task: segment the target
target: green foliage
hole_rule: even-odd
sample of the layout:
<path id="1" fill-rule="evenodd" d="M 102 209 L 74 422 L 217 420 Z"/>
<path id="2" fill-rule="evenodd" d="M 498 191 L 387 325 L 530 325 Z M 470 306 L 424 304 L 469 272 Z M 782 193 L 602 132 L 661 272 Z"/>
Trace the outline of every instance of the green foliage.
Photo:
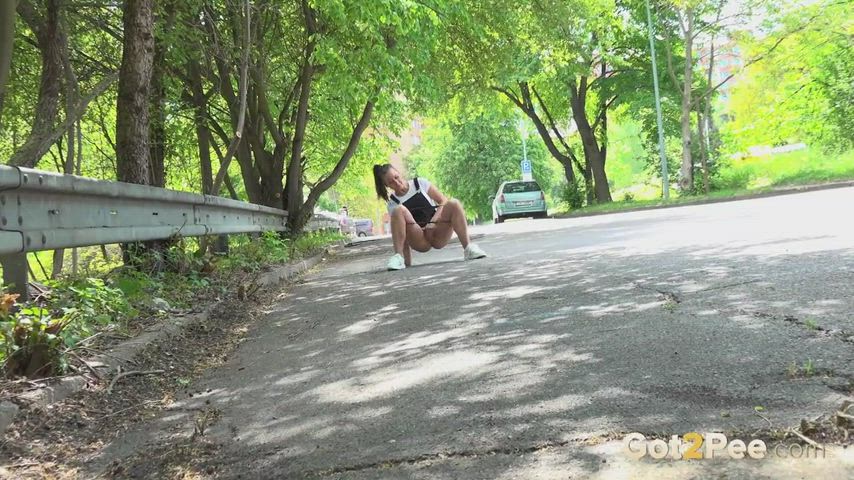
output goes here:
<path id="1" fill-rule="evenodd" d="M 569 210 L 574 210 L 582 208 L 586 199 L 586 194 L 584 185 L 580 182 L 572 183 L 568 182 L 563 184 L 561 195 L 561 199 L 567 206 Z"/>
<path id="2" fill-rule="evenodd" d="M 263 232 L 259 238 L 254 239 L 247 235 L 232 236 L 232 244 L 229 249 L 229 255 L 219 260 L 218 264 L 223 270 L 228 271 L 238 270 L 248 272 L 259 271 L 266 263 L 280 263 L 288 260 L 290 252 L 290 241 L 276 232 Z"/>
<path id="3" fill-rule="evenodd" d="M 754 179 L 755 175 L 753 168 L 747 168 L 731 168 L 722 170 L 719 174 L 711 178 L 710 185 L 712 191 L 727 190 L 746 190 Z"/>
<path id="4" fill-rule="evenodd" d="M 5 373 L 9 376 L 43 377 L 63 373 L 67 366 L 65 352 L 73 347 L 80 341 L 91 336 L 98 330 L 121 326 L 126 319 L 136 313 L 119 289 L 106 285 L 103 279 L 94 278 L 56 280 L 48 282 L 51 292 L 44 304 L 14 305 L 15 295 L 3 294 L 3 305 L 0 309 L 0 361 L 5 361 Z"/>
<path id="5" fill-rule="evenodd" d="M 640 122 L 632 119 L 619 110 L 609 121 L 608 147 L 606 169 L 612 189 L 617 190 L 632 186 L 638 182 L 638 178 L 643 176 L 646 165 L 647 152 L 645 142 L 645 133 Z M 658 156 L 654 154 L 654 159 L 658 161 Z"/>
<path id="6" fill-rule="evenodd" d="M 97 329 L 109 326 L 121 326 L 129 317 L 138 313 L 131 306 L 120 288 L 110 286 L 101 278 L 82 278 L 76 279 L 66 278 L 47 282 L 52 291 L 47 303 L 46 307 L 57 316 L 65 325 L 62 331 L 62 336 L 65 346 L 72 347 L 81 340 L 94 334 Z"/>
<path id="7" fill-rule="evenodd" d="M 133 302 L 145 297 L 155 283 L 154 279 L 139 271 L 131 270 L 118 276 L 115 281 L 116 286 L 124 295 L 128 299 Z"/>
<path id="8" fill-rule="evenodd" d="M 800 367 L 797 363 L 793 361 L 787 368 L 787 373 L 790 378 L 800 378 L 798 377 L 808 378 L 814 376 L 816 373 L 816 369 L 814 363 L 811 359 L 807 359 Z"/>
<path id="9" fill-rule="evenodd" d="M 321 249 L 331 244 L 347 238 L 336 231 L 316 231 L 302 234 L 294 240 L 290 258 L 297 259 L 312 255 L 316 253 Z"/>
<path id="10" fill-rule="evenodd" d="M 492 219 L 490 196 L 495 194 L 501 182 L 520 178 L 520 163 L 523 157 L 522 139 L 518 130 L 518 117 L 511 111 L 494 102 L 476 111 L 468 111 L 459 106 L 428 125 L 423 137 L 423 143 L 407 159 L 407 168 L 411 176 L 423 176 L 435 183 L 437 187 L 447 195 L 458 199 L 463 203 L 470 218 Z M 559 177 L 556 162 L 549 157 L 539 137 L 532 137 L 527 140 L 527 155 L 533 166 L 533 175 L 550 199 Z"/>
<path id="11" fill-rule="evenodd" d="M 722 164 L 719 175 L 713 178 L 713 190 L 735 189 L 753 189 L 774 186 L 799 185 L 854 178 L 854 149 L 843 154 L 825 153 L 818 149 L 811 148 L 793 152 L 759 156 L 730 160 Z"/>
<path id="12" fill-rule="evenodd" d="M 35 306 L 19 306 L 15 304 L 17 296 L 3 293 L 2 305 L 0 308 L 0 355 L 5 375 L 11 377 L 23 375 L 34 378 L 51 376 L 63 373 L 67 366 L 62 354 L 63 340 L 62 333 L 68 321 L 52 318 L 48 309 Z"/>
<path id="13" fill-rule="evenodd" d="M 854 114 L 854 85 L 850 80 L 854 75 L 854 56 L 851 45 L 854 34 L 850 4 L 829 0 L 791 10 L 780 18 L 771 32 L 761 38 L 744 37 L 741 42 L 747 58 L 763 54 L 763 60 L 750 66 L 733 87 L 727 115 L 732 119 L 726 124 L 723 132 L 727 148 L 732 152 L 744 152 L 749 146 L 762 145 L 775 146 L 791 143 L 804 142 L 828 151 L 840 152 L 854 147 L 854 132 L 850 127 L 850 121 Z"/>
<path id="14" fill-rule="evenodd" d="M 336 231 L 318 231 L 304 233 L 294 238 L 282 235 L 276 232 L 263 232 L 260 237 L 254 239 L 247 235 L 232 236 L 233 240 L 228 256 L 222 258 L 217 261 L 217 266 L 222 273 L 234 271 L 254 272 L 272 264 L 279 264 L 311 255 L 321 248 L 346 238 Z"/>

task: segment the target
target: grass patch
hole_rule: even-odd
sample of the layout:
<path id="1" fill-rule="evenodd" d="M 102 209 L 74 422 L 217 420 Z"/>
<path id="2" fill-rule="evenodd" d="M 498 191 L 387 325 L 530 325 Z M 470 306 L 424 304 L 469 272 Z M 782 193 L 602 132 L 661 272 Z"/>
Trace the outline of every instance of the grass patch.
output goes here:
<path id="1" fill-rule="evenodd" d="M 635 210 L 653 207 L 675 205 L 688 205 L 694 203 L 701 203 L 709 199 L 721 199 L 733 197 L 750 193 L 755 193 L 768 190 L 767 188 L 760 190 L 735 189 L 715 191 L 708 195 L 700 196 L 686 196 L 682 197 L 678 196 L 678 192 L 671 191 L 671 198 L 667 202 L 659 198 L 653 199 L 636 199 L 633 197 L 629 200 L 616 201 L 608 203 L 588 206 L 580 209 L 572 210 L 562 209 L 558 209 L 552 214 L 567 214 L 568 216 L 579 215 L 581 216 L 593 213 L 609 213 Z"/>
<path id="2" fill-rule="evenodd" d="M 787 373 L 790 378 L 808 378 L 813 376 L 817 373 L 813 362 L 811 359 L 807 359 L 800 367 L 796 362 L 792 362 L 787 369 Z"/>
<path id="3" fill-rule="evenodd" d="M 815 150 L 807 149 L 788 153 L 755 157 L 748 157 L 733 161 L 721 171 L 720 177 L 739 180 L 740 185 L 750 190 L 766 187 L 804 185 L 854 179 L 854 150 L 841 154 L 828 154 Z"/>
<path id="4" fill-rule="evenodd" d="M 569 216 L 628 211 L 645 208 L 672 205 L 687 205 L 713 199 L 722 199 L 771 191 L 776 188 L 827 183 L 854 179 L 854 151 L 833 155 L 811 150 L 803 150 L 789 153 L 756 157 L 748 157 L 732 161 L 727 165 L 722 167 L 720 172 L 712 181 L 713 191 L 708 195 L 692 195 L 680 196 L 680 192 L 672 187 L 670 191 L 671 198 L 665 202 L 660 198 L 661 190 L 660 186 L 647 183 L 639 184 L 612 192 L 612 196 L 616 201 L 604 204 L 587 206 L 579 209 L 569 209 L 565 203 L 552 210 L 552 214 Z"/>

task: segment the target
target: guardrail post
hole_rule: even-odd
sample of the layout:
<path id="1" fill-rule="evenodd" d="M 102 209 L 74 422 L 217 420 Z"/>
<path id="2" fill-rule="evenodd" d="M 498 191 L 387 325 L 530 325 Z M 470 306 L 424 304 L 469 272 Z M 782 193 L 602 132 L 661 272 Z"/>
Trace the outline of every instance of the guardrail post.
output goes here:
<path id="1" fill-rule="evenodd" d="M 213 247 L 214 254 L 215 253 L 224 255 L 229 253 L 228 235 L 220 235 L 216 237 L 216 240 Z"/>
<path id="2" fill-rule="evenodd" d="M 18 302 L 22 302 L 28 300 L 28 266 L 26 253 L 12 253 L 14 254 L 0 255 L 0 261 L 3 267 L 3 284 L 8 287 L 9 292 L 19 294 Z"/>

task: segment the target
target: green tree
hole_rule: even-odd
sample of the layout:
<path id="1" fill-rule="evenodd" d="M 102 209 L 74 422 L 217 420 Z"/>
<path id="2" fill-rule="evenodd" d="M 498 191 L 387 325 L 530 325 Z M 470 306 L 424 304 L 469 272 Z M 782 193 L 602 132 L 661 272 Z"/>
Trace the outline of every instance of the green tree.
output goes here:
<path id="1" fill-rule="evenodd" d="M 475 111 L 466 111 L 447 114 L 428 124 L 422 143 L 407 160 L 407 169 L 412 176 L 421 175 L 436 183 L 441 190 L 458 199 L 463 203 L 470 218 L 491 219 L 491 196 L 495 194 L 501 182 L 519 178 L 523 149 L 517 117 L 505 107 L 497 106 L 493 100 L 492 105 L 486 105 Z M 534 176 L 545 192 L 552 192 L 560 176 L 541 141 L 537 137 L 527 140 L 527 155 L 533 166 Z"/>
<path id="2" fill-rule="evenodd" d="M 840 151 L 854 147 L 854 135 L 850 126 L 851 119 L 854 115 L 854 84 L 850 81 L 854 76 L 854 34 L 851 9 L 845 2 L 828 1 L 784 13 L 775 30 L 763 38 L 744 37 L 741 42 L 748 55 L 762 59 L 751 64 L 734 88 L 726 115 L 731 119 L 723 128 L 730 151 L 743 151 L 752 145 L 777 145 L 803 141 L 833 151 Z"/>
<path id="3" fill-rule="evenodd" d="M 633 1 L 617 2 L 592 0 L 516 2 L 493 0 L 486 2 L 466 3 L 470 29 L 457 40 L 458 45 L 453 54 L 457 84 L 467 88 L 465 95 L 472 99 L 470 91 L 491 89 L 510 101 L 530 119 L 550 155 L 562 165 L 568 182 L 574 184 L 582 179 L 586 187 L 588 203 L 611 201 L 610 186 L 607 175 L 608 121 L 614 111 L 626 105 L 637 104 L 636 111 L 652 105 L 648 86 L 652 84 L 646 39 L 645 13 L 640 2 Z"/>

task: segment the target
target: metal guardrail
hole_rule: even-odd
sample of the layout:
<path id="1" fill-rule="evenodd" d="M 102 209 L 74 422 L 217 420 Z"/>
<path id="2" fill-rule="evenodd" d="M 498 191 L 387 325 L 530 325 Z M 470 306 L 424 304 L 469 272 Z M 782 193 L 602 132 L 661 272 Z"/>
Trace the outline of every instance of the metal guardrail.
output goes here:
<path id="1" fill-rule="evenodd" d="M 4 265 L 4 282 L 20 284 L 22 264 L 26 275 L 26 252 L 97 245 L 197 236 L 286 230 L 287 211 L 208 195 L 195 194 L 148 186 L 101 180 L 16 167 L 0 165 L 0 260 Z M 306 229 L 338 228 L 337 221 L 316 214 Z M 17 271 L 16 282 L 9 280 L 10 269 Z"/>

